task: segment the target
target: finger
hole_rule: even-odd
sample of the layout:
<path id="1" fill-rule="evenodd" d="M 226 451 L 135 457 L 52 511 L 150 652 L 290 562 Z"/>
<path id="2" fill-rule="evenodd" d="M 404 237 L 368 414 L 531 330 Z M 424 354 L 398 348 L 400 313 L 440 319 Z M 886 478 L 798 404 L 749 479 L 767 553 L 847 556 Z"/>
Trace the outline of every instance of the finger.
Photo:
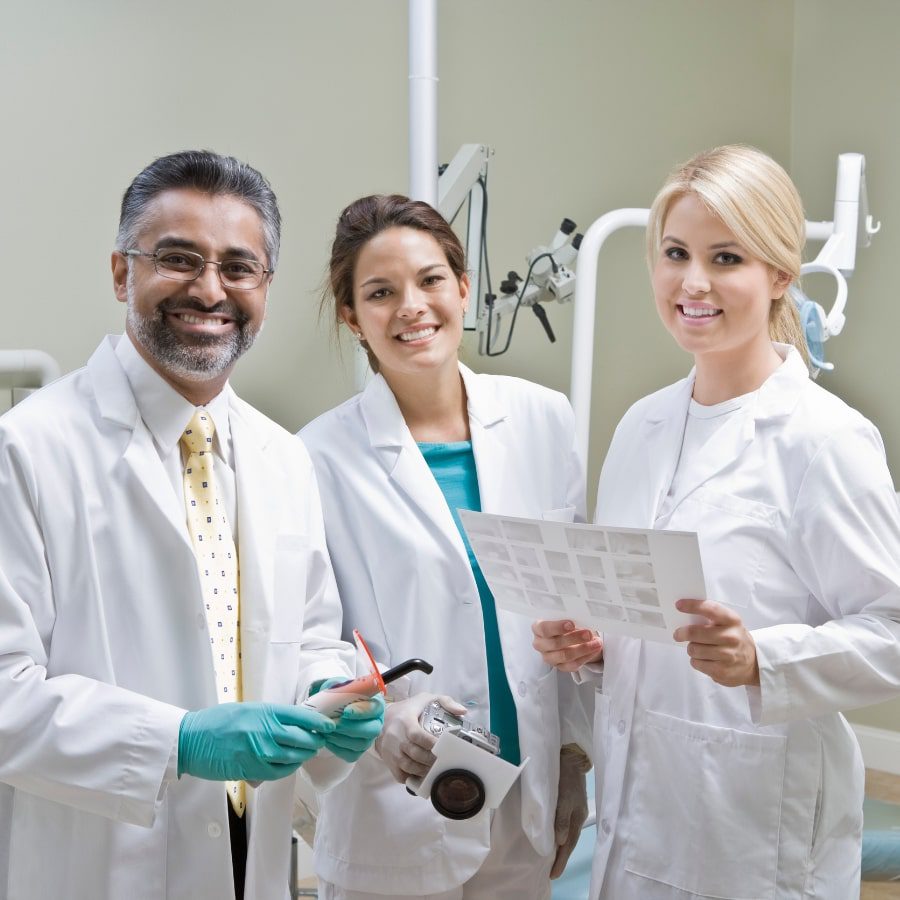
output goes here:
<path id="1" fill-rule="evenodd" d="M 270 729 L 270 733 L 277 746 L 281 748 L 294 748 L 312 750 L 320 749 L 324 744 L 325 736 L 317 732 L 311 731 L 303 727 L 292 725 L 284 725 L 276 721 Z"/>
<path id="2" fill-rule="evenodd" d="M 383 695 L 377 694 L 372 699 L 356 701 L 348 705 L 342 712 L 341 719 L 355 719 L 359 720 L 383 718 L 385 707 Z"/>
<path id="3" fill-rule="evenodd" d="M 545 663 L 563 671 L 575 671 L 586 664 L 599 661 L 602 657 L 603 644 L 601 638 L 596 638 L 585 644 L 581 644 L 552 653 L 541 654 Z"/>
<path id="4" fill-rule="evenodd" d="M 724 662 L 729 659 L 729 654 L 720 645 L 699 643 L 692 642 L 687 645 L 687 650 L 688 656 L 694 660 Z"/>
<path id="5" fill-rule="evenodd" d="M 574 835 L 570 832 L 563 843 L 558 845 L 550 875 L 550 879 L 556 879 L 562 875 L 566 867 L 569 858 L 577 842 L 578 836 L 577 831 Z"/>
<path id="6" fill-rule="evenodd" d="M 467 710 L 465 706 L 461 704 L 452 697 L 448 695 L 436 695 L 435 698 L 438 702 L 445 710 L 453 715 L 460 716 L 464 716 Z"/>
<path id="7" fill-rule="evenodd" d="M 309 746 L 289 746 L 278 744 L 274 744 L 263 753 L 258 754 L 254 759 L 263 765 L 284 765 L 297 767 L 325 746 L 324 741 L 318 740 Z"/>
<path id="8" fill-rule="evenodd" d="M 336 735 L 366 740 L 370 742 L 374 740 L 380 733 L 382 724 L 380 719 L 362 719 L 364 720 L 352 721 L 340 720 L 339 726 L 333 734 L 326 736 L 326 740 L 329 740 Z"/>
<path id="9" fill-rule="evenodd" d="M 738 686 L 744 683 L 732 672 L 729 667 L 720 662 L 713 661 L 697 660 L 692 659 L 690 663 L 693 668 L 710 678 L 715 682 L 723 686 L 732 687 Z"/>
<path id="10" fill-rule="evenodd" d="M 573 628 L 563 634 L 551 637 L 541 638 L 535 637 L 532 645 L 538 652 L 545 653 L 564 649 L 589 642 L 598 637 L 592 630 L 584 628 Z"/>
<path id="11" fill-rule="evenodd" d="M 720 625 L 739 624 L 741 620 L 737 613 L 728 607 L 710 600 L 690 599 L 685 598 L 677 600 L 675 605 L 678 610 L 684 613 L 704 616 L 714 624 Z"/>
<path id="12" fill-rule="evenodd" d="M 330 745 L 327 748 L 331 753 L 346 763 L 353 763 L 357 762 L 367 748 L 358 751 Z"/>
<path id="13" fill-rule="evenodd" d="M 268 709 L 278 721 L 285 725 L 291 725 L 322 732 L 332 732 L 335 728 L 335 722 L 331 719 L 314 709 L 302 706 L 270 705 Z"/>
<path id="14" fill-rule="evenodd" d="M 678 627 L 673 633 L 673 639 L 679 642 L 693 641 L 698 643 L 713 644 L 723 643 L 725 637 L 733 631 L 733 626 L 695 624 Z"/>
<path id="15" fill-rule="evenodd" d="M 572 630 L 576 627 L 573 622 L 569 620 L 538 620 L 532 623 L 532 632 L 536 638 L 556 638 Z"/>
<path id="16" fill-rule="evenodd" d="M 414 745 L 408 744 L 402 748 L 399 754 L 401 758 L 408 758 L 419 764 L 430 768 L 436 760 L 435 755 L 431 752 Z"/>
<path id="17" fill-rule="evenodd" d="M 404 750 L 411 746 L 414 746 L 428 752 L 432 749 L 437 739 L 436 737 L 420 727 L 416 727 L 415 729 L 411 729 L 407 735 L 404 746 Z"/>
<path id="18" fill-rule="evenodd" d="M 328 738 L 325 742 L 325 747 L 333 752 L 335 748 L 362 753 L 370 746 L 371 741 L 364 738 L 342 735 L 344 734 L 336 733 Z"/>
<path id="19" fill-rule="evenodd" d="M 425 777 L 432 766 L 423 764 L 408 757 L 404 757 L 400 759 L 399 767 L 404 776 L 397 780 L 405 781 L 408 776 Z"/>

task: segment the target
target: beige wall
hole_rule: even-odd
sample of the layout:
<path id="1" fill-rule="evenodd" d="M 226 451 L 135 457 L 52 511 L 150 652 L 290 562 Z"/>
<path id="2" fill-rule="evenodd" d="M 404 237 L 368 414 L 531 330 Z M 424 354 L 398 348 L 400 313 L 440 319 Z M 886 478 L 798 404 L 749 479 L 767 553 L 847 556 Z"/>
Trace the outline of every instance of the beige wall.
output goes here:
<path id="1" fill-rule="evenodd" d="M 793 92 L 792 173 L 806 201 L 808 218 L 831 219 L 836 154 L 852 150 L 866 154 L 871 213 L 884 224 L 871 247 L 858 253 L 858 270 L 851 280 L 846 330 L 826 348 L 837 369 L 821 378 L 821 383 L 873 420 L 883 435 L 895 483 L 900 488 L 900 352 L 900 307 L 896 286 L 897 235 L 900 224 L 900 94 L 900 63 L 895 42 L 900 31 L 900 5 L 892 0 L 796 0 Z M 850 718 L 866 725 L 900 731 L 900 700 L 852 713 Z"/>
<path id="2" fill-rule="evenodd" d="M 67 371 L 83 363 L 103 333 L 120 331 L 124 312 L 112 295 L 108 265 L 121 193 L 132 176 L 152 157 L 189 146 L 210 147 L 251 161 L 272 179 L 285 219 L 282 262 L 272 289 L 268 327 L 233 379 L 241 394 L 292 430 L 346 397 L 351 391 L 350 354 L 341 361 L 316 318 L 315 299 L 336 217 L 343 205 L 365 192 L 407 189 L 406 0 L 260 0 L 249 6 L 229 0 L 159 1 L 151 6 L 108 0 L 47 0 L 6 9 L 0 44 L 0 87 L 5 126 L 0 161 L 6 174 L 0 240 L 7 263 L 2 348 L 35 347 L 51 352 Z M 877 419 L 896 462 L 900 447 L 897 416 L 889 419 L 888 333 L 877 323 L 875 309 L 897 316 L 887 265 L 892 209 L 900 209 L 888 146 L 900 119 L 880 112 L 889 104 L 898 64 L 890 44 L 898 19 L 892 0 L 870 1 L 871 15 L 858 17 L 837 0 L 555 0 L 443 0 L 440 9 L 440 152 L 447 161 L 461 142 L 488 142 L 496 151 L 490 177 L 490 258 L 496 285 L 511 267 L 524 274 L 524 253 L 550 238 L 563 215 L 576 219 L 582 231 L 602 213 L 623 206 L 646 206 L 671 165 L 705 147 L 734 140 L 755 143 L 792 169 L 816 217 L 830 218 L 835 154 L 857 148 L 870 155 L 872 207 L 886 219 L 885 234 L 860 262 L 847 333 L 833 348 L 840 372 L 828 384 Z M 642 236 L 636 230 L 614 236 L 602 251 L 589 488 L 591 492 L 615 422 L 634 399 L 682 375 L 690 365 L 656 321 L 643 262 Z M 473 335 L 465 338 L 464 357 L 476 369 L 523 375 L 566 391 L 569 380 L 571 308 L 549 308 L 558 341 L 550 345 L 532 314 L 521 315 L 511 353 L 493 362 L 477 356 Z M 853 81 L 833 121 L 816 117 L 829 84 L 847 73 Z M 842 20 L 867 30 L 857 41 L 842 41 Z M 883 354 L 877 377 L 868 369 L 873 345 Z M 868 56 L 867 41 L 884 48 Z"/>

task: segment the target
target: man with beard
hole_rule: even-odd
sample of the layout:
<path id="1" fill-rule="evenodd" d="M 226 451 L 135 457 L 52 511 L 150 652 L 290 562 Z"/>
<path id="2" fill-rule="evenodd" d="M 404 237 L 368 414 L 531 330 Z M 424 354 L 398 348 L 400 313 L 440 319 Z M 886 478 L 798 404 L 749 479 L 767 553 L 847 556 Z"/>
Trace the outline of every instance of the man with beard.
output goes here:
<path id="1" fill-rule="evenodd" d="M 297 704 L 329 677 L 349 675 L 354 656 L 340 636 L 340 608 L 325 541 L 317 488 L 309 459 L 297 439 L 237 398 L 227 383 L 232 368 L 260 332 L 279 247 L 280 218 L 275 197 L 262 175 L 243 163 L 205 151 L 179 153 L 155 160 L 125 192 L 112 268 L 116 296 L 127 305 L 126 335 L 106 338 L 86 366 L 41 391 L 0 419 L 0 893 L 3 897 L 132 900 L 170 898 L 283 897 L 287 887 L 294 776 L 300 765 L 319 788 L 335 782 L 378 734 L 383 708 L 379 701 L 352 707 L 336 722 Z"/>

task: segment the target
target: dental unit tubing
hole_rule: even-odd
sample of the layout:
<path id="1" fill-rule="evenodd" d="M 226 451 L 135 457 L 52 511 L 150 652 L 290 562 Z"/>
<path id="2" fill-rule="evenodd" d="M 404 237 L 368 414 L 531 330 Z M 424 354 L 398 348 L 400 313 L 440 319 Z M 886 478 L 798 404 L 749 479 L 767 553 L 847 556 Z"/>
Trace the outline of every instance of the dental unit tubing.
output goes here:
<path id="1" fill-rule="evenodd" d="M 600 251 L 607 238 L 617 230 L 627 227 L 646 227 L 649 217 L 649 209 L 626 208 L 612 211 L 600 217 L 589 227 L 582 240 L 576 268 L 576 281 L 573 314 L 573 332 L 570 399 L 575 413 L 577 439 L 582 460 L 588 460 L 588 447 L 590 416 L 598 265 Z"/>
<path id="2" fill-rule="evenodd" d="M 409 0 L 409 126 L 410 198 L 438 206 L 437 99 L 438 84 L 437 65 L 437 0 Z"/>
<path id="3" fill-rule="evenodd" d="M 8 387 L 30 387 L 43 386 L 59 377 L 61 373 L 59 365 L 49 354 L 38 350 L 0 350 L 0 385 Z"/>

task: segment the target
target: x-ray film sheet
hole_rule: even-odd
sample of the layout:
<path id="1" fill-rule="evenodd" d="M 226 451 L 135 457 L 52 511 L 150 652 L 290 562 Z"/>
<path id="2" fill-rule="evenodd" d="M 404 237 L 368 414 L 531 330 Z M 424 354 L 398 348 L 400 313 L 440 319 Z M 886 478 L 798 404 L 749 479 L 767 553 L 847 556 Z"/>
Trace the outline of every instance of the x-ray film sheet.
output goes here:
<path id="1" fill-rule="evenodd" d="M 459 513 L 473 550 L 499 608 L 535 619 L 571 619 L 580 625 L 603 631 L 671 643 L 673 629 L 696 619 L 678 611 L 674 605 L 679 598 L 707 598 L 697 537 L 695 533 L 618 528 L 509 517 L 463 510 Z"/>

